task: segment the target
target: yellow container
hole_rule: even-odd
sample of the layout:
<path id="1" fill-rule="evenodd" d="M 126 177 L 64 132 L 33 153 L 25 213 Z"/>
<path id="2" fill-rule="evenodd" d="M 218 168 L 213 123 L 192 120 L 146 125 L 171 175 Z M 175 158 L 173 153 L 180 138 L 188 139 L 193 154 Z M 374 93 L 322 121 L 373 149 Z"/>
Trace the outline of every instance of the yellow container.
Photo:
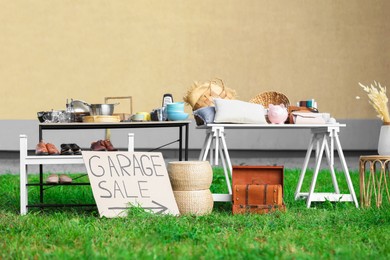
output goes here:
<path id="1" fill-rule="evenodd" d="M 146 112 L 138 112 L 135 114 L 139 115 L 143 115 L 144 117 L 143 116 L 144 119 L 142 120 L 147 121 L 151 121 L 151 118 L 150 113 Z"/>

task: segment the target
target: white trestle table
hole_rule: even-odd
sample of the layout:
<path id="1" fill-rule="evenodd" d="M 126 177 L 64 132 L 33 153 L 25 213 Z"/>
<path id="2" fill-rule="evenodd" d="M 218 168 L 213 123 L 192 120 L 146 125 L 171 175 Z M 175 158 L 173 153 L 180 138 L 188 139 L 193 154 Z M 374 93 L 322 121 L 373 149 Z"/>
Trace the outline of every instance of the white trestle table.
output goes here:
<path id="1" fill-rule="evenodd" d="M 232 176 L 232 166 L 225 137 L 227 129 L 244 129 L 267 130 L 284 129 L 287 131 L 293 129 L 309 129 L 311 132 L 311 136 L 295 193 L 295 199 L 306 199 L 308 209 L 313 201 L 320 202 L 327 201 L 345 201 L 354 202 L 357 208 L 358 203 L 354 189 L 338 135 L 341 127 L 345 127 L 345 124 L 293 124 L 216 124 L 215 123 L 196 127 L 199 129 L 206 129 L 206 136 L 200 154 L 199 160 L 207 160 L 209 155 L 210 165 L 218 165 L 221 160 L 225 176 L 229 194 L 213 194 L 214 201 L 232 201 L 232 189 L 230 180 Z M 314 192 L 319 171 L 324 153 L 328 164 L 334 188 L 334 193 Z M 341 194 L 339 188 L 335 173 L 334 158 L 334 150 L 336 149 L 340 160 L 349 190 L 349 194 Z M 302 185 L 313 149 L 315 152 L 315 161 L 314 172 L 309 190 L 309 192 L 301 192 Z"/>

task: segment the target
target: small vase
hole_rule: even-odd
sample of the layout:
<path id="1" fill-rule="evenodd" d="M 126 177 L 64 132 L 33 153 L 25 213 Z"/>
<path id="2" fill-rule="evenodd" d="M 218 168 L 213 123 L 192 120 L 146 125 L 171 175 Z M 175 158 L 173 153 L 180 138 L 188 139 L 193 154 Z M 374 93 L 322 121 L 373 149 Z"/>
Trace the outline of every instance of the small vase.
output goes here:
<path id="1" fill-rule="evenodd" d="M 384 123 L 381 127 L 379 138 L 378 147 L 378 154 L 384 156 L 389 156 L 390 154 L 390 123 Z"/>

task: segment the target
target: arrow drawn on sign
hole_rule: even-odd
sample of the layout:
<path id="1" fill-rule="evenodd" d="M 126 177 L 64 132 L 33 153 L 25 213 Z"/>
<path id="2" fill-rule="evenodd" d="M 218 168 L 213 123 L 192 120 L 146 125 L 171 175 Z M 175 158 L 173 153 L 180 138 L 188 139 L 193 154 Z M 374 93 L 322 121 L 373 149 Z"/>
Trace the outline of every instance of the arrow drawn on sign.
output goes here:
<path id="1" fill-rule="evenodd" d="M 140 206 L 144 209 L 153 210 L 154 213 L 156 214 L 160 214 L 167 210 L 168 208 L 165 206 L 153 200 L 152 199 L 152 203 L 153 203 L 158 206 L 143 207 L 142 205 Z M 132 207 L 110 207 L 107 209 L 112 210 L 125 210 L 130 208 Z M 155 210 L 160 210 L 156 212 Z"/>
<path id="2" fill-rule="evenodd" d="M 160 209 L 161 210 L 154 213 L 159 214 L 160 214 L 167 210 L 168 208 L 163 205 L 160 204 L 153 200 L 152 199 L 152 203 L 156 204 L 157 205 L 159 206 L 157 207 L 143 207 L 144 209 L 148 209 L 153 210 L 158 209 L 156 210 Z"/>

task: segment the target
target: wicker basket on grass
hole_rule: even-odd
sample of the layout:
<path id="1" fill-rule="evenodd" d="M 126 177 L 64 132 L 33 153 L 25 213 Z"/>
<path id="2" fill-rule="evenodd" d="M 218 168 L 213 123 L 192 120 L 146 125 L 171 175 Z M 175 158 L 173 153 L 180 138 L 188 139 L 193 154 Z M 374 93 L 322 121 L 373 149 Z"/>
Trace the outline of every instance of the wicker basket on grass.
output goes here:
<path id="1" fill-rule="evenodd" d="M 176 161 L 168 163 L 168 173 L 172 186 L 172 188 L 180 214 L 187 214 L 202 215 L 211 213 L 213 208 L 213 198 L 209 188 L 211 184 L 213 172 L 210 163 L 207 161 Z"/>
<path id="2" fill-rule="evenodd" d="M 264 92 L 257 95 L 248 102 L 264 105 L 263 106 L 264 108 L 268 108 L 269 104 L 277 105 L 284 104 L 285 107 L 288 107 L 290 104 L 289 99 L 283 94 L 279 92 L 271 91 L 267 92 Z"/>
<path id="3" fill-rule="evenodd" d="M 180 215 L 198 215 L 198 216 L 212 213 L 214 203 L 211 191 L 208 189 L 204 190 L 186 191 L 173 191 L 175 199 L 179 209 Z"/>
<path id="4" fill-rule="evenodd" d="M 212 167 L 208 161 L 177 161 L 173 162 L 168 162 L 168 170 L 169 176 L 173 190 L 178 191 L 189 191 L 209 189 L 212 182 L 212 178 L 213 174 Z"/>

